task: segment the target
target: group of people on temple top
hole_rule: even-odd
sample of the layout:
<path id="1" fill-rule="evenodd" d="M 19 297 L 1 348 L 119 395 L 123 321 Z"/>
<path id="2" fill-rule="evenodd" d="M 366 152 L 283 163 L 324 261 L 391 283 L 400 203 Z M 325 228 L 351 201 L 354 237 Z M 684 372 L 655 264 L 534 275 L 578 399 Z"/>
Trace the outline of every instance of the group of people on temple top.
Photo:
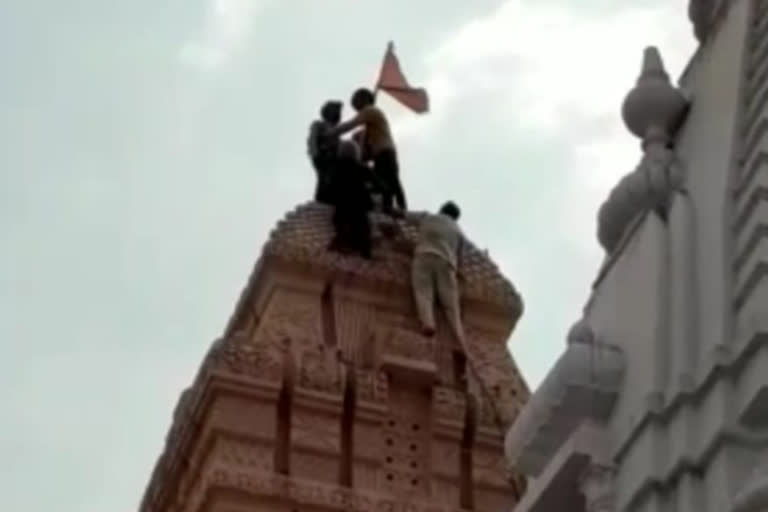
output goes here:
<path id="1" fill-rule="evenodd" d="M 335 234 L 329 250 L 355 253 L 364 258 L 371 258 L 372 246 L 369 214 L 375 207 L 373 195 L 381 196 L 381 212 L 394 218 L 402 217 L 407 209 L 406 197 L 400 180 L 397 151 L 386 116 L 375 104 L 375 96 L 372 91 L 362 88 L 353 93 L 350 103 L 357 114 L 348 121 L 342 121 L 343 104 L 339 101 L 327 101 L 320 110 L 320 118 L 312 122 L 308 139 L 308 152 L 317 175 L 315 200 L 332 206 Z M 438 299 L 445 312 L 451 328 L 459 340 L 464 339 L 459 310 L 458 272 L 463 236 L 457 222 L 460 216 L 460 208 L 451 201 L 442 206 L 437 214 L 424 214 L 420 220 L 419 237 L 414 249 L 412 268 L 412 281 L 414 296 L 424 336 L 435 335 L 434 298 Z M 349 139 L 341 136 L 350 132 L 354 132 Z"/>

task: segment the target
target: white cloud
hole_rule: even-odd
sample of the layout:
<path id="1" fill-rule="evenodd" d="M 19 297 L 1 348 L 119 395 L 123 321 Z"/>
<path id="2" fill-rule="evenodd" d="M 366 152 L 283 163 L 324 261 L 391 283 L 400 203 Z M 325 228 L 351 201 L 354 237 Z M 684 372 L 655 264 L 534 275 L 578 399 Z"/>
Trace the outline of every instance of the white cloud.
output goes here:
<path id="1" fill-rule="evenodd" d="M 404 112 L 395 117 L 397 134 L 405 143 L 429 137 L 432 132 L 439 129 L 445 112 L 465 98 L 489 90 L 502 93 L 503 101 L 498 107 L 509 120 L 510 129 L 527 130 L 543 138 L 552 138 L 564 144 L 556 149 L 568 154 L 572 166 L 562 170 L 562 184 L 569 189 L 567 204 L 562 205 L 564 232 L 580 249 L 599 257 L 594 235 L 594 218 L 598 204 L 620 176 L 629 171 L 639 159 L 639 143 L 624 129 L 620 116 L 620 105 L 639 73 L 643 47 L 650 45 L 659 46 L 672 78 L 680 72 L 695 46 L 685 13 L 679 5 L 665 2 L 643 6 L 617 6 L 599 11 L 564 3 L 541 1 L 508 0 L 490 15 L 468 22 L 427 57 L 429 75 L 425 81 L 436 109 L 426 119 Z"/>
<path id="2" fill-rule="evenodd" d="M 602 11 L 564 2 L 509 0 L 489 15 L 466 24 L 427 57 L 428 77 L 422 81 L 416 76 L 410 77 L 414 83 L 424 83 L 430 91 L 434 112 L 422 118 L 402 110 L 394 119 L 396 133 L 405 145 L 418 144 L 440 129 L 446 112 L 490 90 L 500 101 L 494 114 L 509 120 L 510 132 L 531 134 L 530 138 L 552 141 L 554 151 L 565 155 L 569 165 L 557 177 L 559 202 L 550 221 L 557 237 L 565 240 L 575 254 L 566 257 L 598 266 L 602 255 L 595 236 L 595 217 L 598 206 L 621 176 L 632 169 L 640 158 L 639 142 L 624 127 L 620 115 L 621 103 L 639 75 L 643 48 L 649 45 L 659 46 L 672 79 L 681 72 L 695 45 L 683 7 L 663 0 L 640 7 L 615 5 Z M 532 368 L 529 374 L 535 382 L 546 369 L 530 363 L 534 357 L 525 348 L 519 355 L 523 367 Z M 586 301 L 590 280 L 595 276 L 585 268 L 581 278 Z M 581 303 L 571 305 L 575 316 Z M 539 172 L 535 168 L 517 172 Z"/>
<path id="3" fill-rule="evenodd" d="M 203 33 L 199 39 L 185 44 L 182 48 L 181 54 L 182 60 L 194 66 L 207 70 L 212 69 L 220 65 L 230 58 L 243 42 L 247 36 L 255 18 L 263 8 L 266 0 L 210 0 L 208 12 Z"/>

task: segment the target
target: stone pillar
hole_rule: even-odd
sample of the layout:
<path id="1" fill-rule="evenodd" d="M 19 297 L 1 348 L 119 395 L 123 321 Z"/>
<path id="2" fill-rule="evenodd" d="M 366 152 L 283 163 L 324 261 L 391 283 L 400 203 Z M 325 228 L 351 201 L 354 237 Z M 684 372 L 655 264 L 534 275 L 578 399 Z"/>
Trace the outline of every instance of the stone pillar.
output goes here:
<path id="1" fill-rule="evenodd" d="M 611 467 L 599 464 L 591 464 L 587 469 L 583 475 L 580 482 L 580 489 L 586 500 L 586 512 L 615 512 L 614 493 L 614 480 L 615 470 Z"/>

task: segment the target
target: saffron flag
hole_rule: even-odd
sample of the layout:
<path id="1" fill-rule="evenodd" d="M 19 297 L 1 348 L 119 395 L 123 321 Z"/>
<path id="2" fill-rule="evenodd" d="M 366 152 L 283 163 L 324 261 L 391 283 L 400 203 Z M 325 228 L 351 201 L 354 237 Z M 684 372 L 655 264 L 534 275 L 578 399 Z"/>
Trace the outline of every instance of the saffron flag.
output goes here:
<path id="1" fill-rule="evenodd" d="M 425 113 L 429 111 L 429 101 L 427 91 L 423 88 L 417 88 L 409 85 L 401 69 L 399 61 L 394 52 L 394 44 L 390 42 L 386 51 L 376 89 L 387 93 L 400 103 L 417 113 Z"/>

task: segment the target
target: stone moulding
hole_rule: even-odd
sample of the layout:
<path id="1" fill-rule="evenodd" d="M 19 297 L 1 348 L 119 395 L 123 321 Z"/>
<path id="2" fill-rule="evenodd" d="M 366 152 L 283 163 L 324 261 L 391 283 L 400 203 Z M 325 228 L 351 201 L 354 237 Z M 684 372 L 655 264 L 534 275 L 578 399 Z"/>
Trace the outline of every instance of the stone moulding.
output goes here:
<path id="1" fill-rule="evenodd" d="M 609 253 L 614 252 L 619 245 L 625 233 L 635 220 L 645 212 L 658 207 L 664 207 L 670 203 L 673 193 L 682 188 L 683 180 L 682 169 L 671 150 L 659 149 L 658 151 L 646 153 L 635 170 L 624 176 L 610 192 L 608 197 L 598 210 L 598 239 L 605 250 Z"/>
<path id="2" fill-rule="evenodd" d="M 645 211 L 660 208 L 665 211 L 674 192 L 682 189 L 685 179 L 682 166 L 670 148 L 674 137 L 687 116 L 690 104 L 682 92 L 671 84 L 658 49 L 654 47 L 647 47 L 644 52 L 641 73 L 634 88 L 627 95 L 622 105 L 622 117 L 628 130 L 642 141 L 644 155 L 635 170 L 623 177 L 613 189 L 598 211 L 598 241 L 609 254 L 615 250 L 631 222 Z"/>
<path id="3" fill-rule="evenodd" d="M 193 384 L 183 392 L 173 414 L 171 426 L 166 437 L 164 450 L 157 460 L 139 509 L 143 512 L 157 511 L 159 503 L 167 498 L 165 493 L 171 488 L 169 480 L 177 473 L 176 468 L 181 464 L 186 464 L 185 447 L 192 436 L 199 430 L 203 413 L 215 395 L 225 392 L 257 397 L 275 401 L 281 386 L 279 381 L 264 379 L 267 374 L 275 372 L 266 371 L 253 359 L 259 353 L 252 348 L 244 346 L 242 338 L 234 338 L 220 338 L 213 342 L 198 371 Z"/>
<path id="4" fill-rule="evenodd" d="M 198 510 L 205 502 L 210 493 L 236 491 L 259 497 L 281 498 L 300 506 L 319 507 L 328 510 L 336 510 L 348 512 L 368 512 L 375 511 L 398 512 L 462 512 L 462 509 L 442 506 L 431 503 L 424 503 L 408 498 L 397 499 L 390 495 L 369 491 L 364 491 L 274 474 L 268 474 L 255 470 L 245 470 L 222 464 L 218 464 L 206 470 L 190 496 L 189 510 Z"/>
<path id="5" fill-rule="evenodd" d="M 508 463 L 528 476 L 538 476 L 562 444 L 585 419 L 604 421 L 610 415 L 619 393 L 625 370 L 625 360 L 623 351 L 615 346 L 593 340 L 592 342 L 571 342 L 524 408 L 510 429 L 505 440 L 505 449 Z M 579 330 L 586 331 L 579 323 Z"/>
<path id="6" fill-rule="evenodd" d="M 689 0 L 688 12 L 688 16 L 693 26 L 694 34 L 699 42 L 704 44 L 716 34 L 729 9 L 735 2 L 735 0 Z"/>

